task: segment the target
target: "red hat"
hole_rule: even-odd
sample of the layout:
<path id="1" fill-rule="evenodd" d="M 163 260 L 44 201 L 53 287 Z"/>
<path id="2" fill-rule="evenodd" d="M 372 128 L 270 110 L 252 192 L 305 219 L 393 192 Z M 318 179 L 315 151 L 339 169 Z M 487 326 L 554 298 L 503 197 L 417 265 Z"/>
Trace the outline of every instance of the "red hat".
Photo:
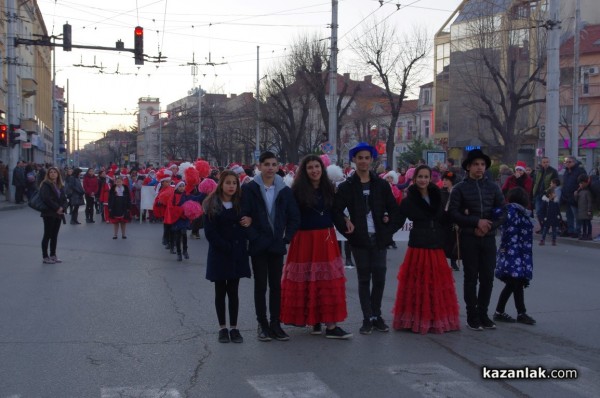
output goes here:
<path id="1" fill-rule="evenodd" d="M 526 163 L 523 161 L 517 161 L 515 166 L 515 170 L 518 170 L 525 171 L 527 166 L 526 167 Z"/>
<path id="2" fill-rule="evenodd" d="M 120 172 L 120 174 L 124 175 L 129 174 L 129 172 L 127 168 L 123 167 Z"/>

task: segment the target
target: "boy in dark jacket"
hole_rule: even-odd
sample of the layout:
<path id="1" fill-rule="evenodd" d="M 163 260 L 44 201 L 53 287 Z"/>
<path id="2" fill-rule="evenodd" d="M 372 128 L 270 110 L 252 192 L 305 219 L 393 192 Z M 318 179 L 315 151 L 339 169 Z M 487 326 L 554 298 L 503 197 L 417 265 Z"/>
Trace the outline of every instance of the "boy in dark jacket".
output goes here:
<path id="1" fill-rule="evenodd" d="M 350 150 L 350 160 L 356 164 L 356 172 L 344 182 L 340 184 L 336 193 L 332 213 L 335 226 L 349 241 L 356 265 L 359 288 L 359 297 L 363 314 L 363 324 L 359 331 L 363 334 L 371 334 L 373 328 L 382 332 L 388 332 L 389 328 L 381 316 L 381 306 L 385 283 L 387 247 L 393 243 L 393 235 L 399 228 L 399 209 L 388 182 L 380 178 L 369 169 L 377 155 L 375 148 L 365 143 L 360 143 Z M 344 213 L 345 208 L 351 217 L 346 217 Z"/>
<path id="2" fill-rule="evenodd" d="M 553 188 L 549 188 L 541 200 L 541 205 L 538 214 L 543 225 L 542 232 L 542 237 L 539 245 L 544 246 L 546 236 L 550 229 L 552 229 L 552 245 L 556 247 L 556 239 L 561 218 L 560 207 L 558 200 L 557 200 L 555 191 Z"/>
<path id="3" fill-rule="evenodd" d="M 284 257 L 287 251 L 286 246 L 291 240 L 300 224 L 300 213 L 291 189 L 284 183 L 282 178 L 276 174 L 278 167 L 277 157 L 271 152 L 262 153 L 259 159 L 259 169 L 261 174 L 255 177 L 253 181 L 242 186 L 242 215 L 251 218 L 251 224 L 242 226 L 248 226 L 249 252 L 251 257 L 254 280 L 254 297 L 256 314 L 258 323 L 258 341 L 269 341 L 274 338 L 280 341 L 286 341 L 290 338 L 282 329 L 280 323 L 281 281 Z M 266 300 L 267 283 L 269 287 L 269 300 L 270 324 L 267 319 Z"/>

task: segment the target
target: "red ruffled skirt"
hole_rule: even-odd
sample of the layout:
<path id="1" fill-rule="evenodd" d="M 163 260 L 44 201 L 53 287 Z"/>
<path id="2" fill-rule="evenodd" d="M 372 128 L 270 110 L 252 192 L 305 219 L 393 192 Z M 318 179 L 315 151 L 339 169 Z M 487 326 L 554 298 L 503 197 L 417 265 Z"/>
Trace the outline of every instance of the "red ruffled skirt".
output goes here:
<path id="1" fill-rule="evenodd" d="M 301 230 L 297 232 L 291 242 L 285 265 L 283 269 L 281 285 L 281 321 L 285 324 L 300 326 L 311 325 L 319 323 L 333 323 L 345 320 L 347 316 L 344 268 L 334 228 L 313 230 Z"/>
<path id="2" fill-rule="evenodd" d="M 429 332 L 436 333 L 442 333 L 460 329 L 459 322 L 459 309 L 453 276 L 442 249 L 425 249 L 409 247 L 397 277 L 399 282 L 395 303 L 393 311 L 394 315 L 393 326 L 395 330 L 410 329 L 416 333 L 425 334 Z"/>

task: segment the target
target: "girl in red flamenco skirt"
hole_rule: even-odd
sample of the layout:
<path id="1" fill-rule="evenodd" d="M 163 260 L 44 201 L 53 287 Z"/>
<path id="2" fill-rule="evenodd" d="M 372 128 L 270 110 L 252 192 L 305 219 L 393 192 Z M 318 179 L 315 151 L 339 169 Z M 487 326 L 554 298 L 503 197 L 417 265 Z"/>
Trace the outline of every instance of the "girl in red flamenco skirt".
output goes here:
<path id="1" fill-rule="evenodd" d="M 416 333 L 442 333 L 459 329 L 459 308 L 451 269 L 448 267 L 443 249 L 444 237 L 443 219 L 444 209 L 439 188 L 431 182 L 431 170 L 426 164 L 415 169 L 415 183 L 408 188 L 408 196 L 401 202 L 400 211 L 403 219 L 408 218 L 414 223 L 410 233 L 407 252 L 398 274 L 399 283 L 393 312 L 394 314 L 393 326 L 395 330 L 409 329 Z"/>
<path id="2" fill-rule="evenodd" d="M 109 193 L 108 206 L 109 215 L 107 220 L 114 225 L 113 235 L 113 239 L 117 239 L 118 230 L 120 225 L 121 231 L 122 239 L 126 239 L 126 224 L 130 222 L 131 218 L 130 212 L 131 208 L 131 198 L 128 186 L 124 184 L 122 176 L 115 176 L 115 185 L 112 186 Z"/>
<path id="3" fill-rule="evenodd" d="M 299 326 L 313 325 L 312 334 L 321 334 L 321 322 L 326 324 L 325 337 L 335 339 L 349 339 L 352 335 L 336 325 L 347 318 L 344 268 L 331 215 L 331 208 L 333 203 L 334 187 L 325 174 L 323 162 L 318 156 L 309 155 L 302 160 L 292 188 L 301 212 L 301 226 L 291 241 L 289 251 L 283 271 L 281 285 L 281 305 L 280 318 L 283 323 Z"/>

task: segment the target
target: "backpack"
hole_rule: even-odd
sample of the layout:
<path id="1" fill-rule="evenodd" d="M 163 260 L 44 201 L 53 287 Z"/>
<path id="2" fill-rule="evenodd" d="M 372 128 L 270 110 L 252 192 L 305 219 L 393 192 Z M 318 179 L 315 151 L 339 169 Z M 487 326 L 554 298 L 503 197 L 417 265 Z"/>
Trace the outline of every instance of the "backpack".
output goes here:
<path id="1" fill-rule="evenodd" d="M 36 178 L 35 172 L 31 171 L 27 173 L 26 177 L 28 182 L 35 182 Z"/>

